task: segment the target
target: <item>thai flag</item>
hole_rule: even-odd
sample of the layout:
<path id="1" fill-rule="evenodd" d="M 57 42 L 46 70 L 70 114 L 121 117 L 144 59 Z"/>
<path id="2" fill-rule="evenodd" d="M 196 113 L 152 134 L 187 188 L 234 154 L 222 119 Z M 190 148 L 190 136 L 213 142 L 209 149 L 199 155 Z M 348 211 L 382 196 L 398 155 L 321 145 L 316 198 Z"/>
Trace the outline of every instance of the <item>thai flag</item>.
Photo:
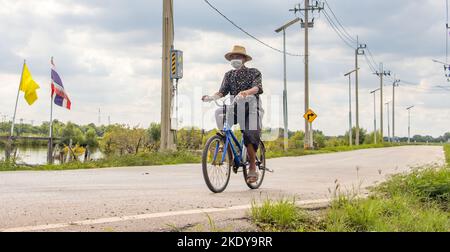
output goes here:
<path id="1" fill-rule="evenodd" d="M 51 87 L 53 100 L 56 105 L 67 108 L 69 111 L 71 108 L 71 102 L 67 94 L 64 89 L 63 83 L 59 75 L 54 68 L 53 59 L 52 62 L 53 67 L 51 71 L 51 76 L 52 82 Z"/>

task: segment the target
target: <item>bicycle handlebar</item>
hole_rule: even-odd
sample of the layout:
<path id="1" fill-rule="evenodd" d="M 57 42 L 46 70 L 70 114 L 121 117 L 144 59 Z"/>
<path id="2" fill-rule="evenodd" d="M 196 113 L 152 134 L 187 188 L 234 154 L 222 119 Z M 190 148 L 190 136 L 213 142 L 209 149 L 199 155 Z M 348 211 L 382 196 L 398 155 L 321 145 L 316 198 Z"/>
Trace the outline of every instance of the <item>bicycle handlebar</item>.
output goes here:
<path id="1" fill-rule="evenodd" d="M 219 107 L 221 107 L 226 104 L 224 104 L 226 100 L 231 98 L 231 95 L 229 98 L 225 99 L 222 105 L 219 104 L 217 100 L 213 100 L 215 104 Z M 233 105 L 237 102 L 238 96 L 235 96 L 230 106 Z"/>

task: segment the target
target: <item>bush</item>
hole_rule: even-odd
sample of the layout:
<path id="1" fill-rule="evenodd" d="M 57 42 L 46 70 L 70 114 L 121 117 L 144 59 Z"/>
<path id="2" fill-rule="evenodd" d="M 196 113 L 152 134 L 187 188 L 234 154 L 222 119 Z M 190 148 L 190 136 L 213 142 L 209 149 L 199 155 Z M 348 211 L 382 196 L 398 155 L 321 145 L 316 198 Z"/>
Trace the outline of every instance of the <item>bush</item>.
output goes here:
<path id="1" fill-rule="evenodd" d="M 333 232 L 428 232 L 433 232 L 438 231 L 445 232 L 450 231 L 450 226 L 449 215 L 445 212 L 440 210 L 436 205 L 431 204 L 423 205 L 416 197 L 403 195 L 389 198 L 372 197 L 368 199 L 359 199 L 355 200 L 342 199 L 334 203 L 328 212 L 325 221 L 326 231 Z"/>
<path id="2" fill-rule="evenodd" d="M 414 196 L 425 202 L 430 202 L 439 204 L 442 208 L 450 211 L 450 168 L 443 168 L 429 167 L 431 168 L 418 169 L 409 174 L 395 175 L 388 181 L 381 184 L 376 190 L 378 192 L 386 195 L 389 197 L 405 194 Z"/>
<path id="3" fill-rule="evenodd" d="M 297 208 L 295 201 L 281 200 L 277 202 L 274 202 L 270 200 L 265 200 L 260 207 L 255 203 L 252 204 L 251 212 L 252 220 L 258 225 L 265 231 L 294 231 L 303 230 L 307 227 L 304 223 L 308 222 L 306 213 Z"/>
<path id="4" fill-rule="evenodd" d="M 119 155 L 134 154 L 138 154 L 140 149 L 142 149 L 148 142 L 148 136 L 144 129 L 134 128 L 127 127 L 123 125 L 115 125 L 108 128 L 104 136 L 100 142 L 101 149 L 105 154 L 110 155 Z"/>

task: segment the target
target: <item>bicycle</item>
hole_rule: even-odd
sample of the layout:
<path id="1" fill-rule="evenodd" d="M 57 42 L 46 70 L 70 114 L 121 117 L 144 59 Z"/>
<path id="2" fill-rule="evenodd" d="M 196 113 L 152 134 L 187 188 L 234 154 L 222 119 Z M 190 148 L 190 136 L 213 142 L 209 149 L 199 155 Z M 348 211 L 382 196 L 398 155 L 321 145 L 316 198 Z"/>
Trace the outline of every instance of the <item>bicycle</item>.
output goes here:
<path id="1" fill-rule="evenodd" d="M 219 133 L 212 137 L 208 140 L 203 151 L 202 160 L 203 175 L 208 188 L 214 193 L 222 193 L 228 186 L 231 174 L 231 170 L 236 174 L 242 169 L 245 181 L 248 187 L 254 190 L 260 188 L 264 179 L 266 170 L 267 172 L 274 172 L 266 167 L 265 146 L 261 140 L 256 156 L 256 163 L 258 176 L 258 180 L 253 183 L 249 183 L 247 179 L 249 171 L 249 159 L 247 150 L 244 144 L 244 140 L 239 141 L 226 120 L 226 116 L 230 110 L 227 109 L 234 109 L 235 98 L 229 107 L 224 102 L 222 106 L 216 101 L 214 101 L 217 106 L 224 108 L 225 113 L 223 134 Z"/>

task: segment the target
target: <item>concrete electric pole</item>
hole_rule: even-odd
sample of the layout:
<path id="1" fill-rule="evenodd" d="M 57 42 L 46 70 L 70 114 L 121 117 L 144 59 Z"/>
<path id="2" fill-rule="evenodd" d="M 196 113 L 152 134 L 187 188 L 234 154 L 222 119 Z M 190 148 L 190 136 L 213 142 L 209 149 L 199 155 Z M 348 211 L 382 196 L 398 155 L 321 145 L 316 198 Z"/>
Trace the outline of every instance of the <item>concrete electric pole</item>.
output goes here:
<path id="1" fill-rule="evenodd" d="M 160 147 L 161 151 L 167 150 L 175 148 L 174 142 L 175 140 L 175 135 L 172 129 L 171 117 L 172 111 L 173 91 L 173 82 L 170 76 L 171 72 L 171 52 L 173 48 L 174 38 L 173 8 L 173 0 L 163 0 L 163 23 L 162 27 L 163 33 L 163 41 L 162 64 L 162 85 L 161 108 L 161 145 Z"/>
<path id="2" fill-rule="evenodd" d="M 299 12 L 303 11 L 304 13 L 305 21 L 302 20 L 302 27 L 305 31 L 305 51 L 304 55 L 305 59 L 305 73 L 304 71 L 305 79 L 305 114 L 309 111 L 310 107 L 309 90 L 309 28 L 314 28 L 314 18 L 310 23 L 309 18 L 309 12 L 313 13 L 315 11 L 319 12 L 324 9 L 324 3 L 320 3 L 316 0 L 314 5 L 310 5 L 310 0 L 305 0 L 305 5 L 302 9 L 300 4 L 290 11 Z M 313 131 L 312 124 L 305 118 L 305 132 L 304 143 L 305 149 L 314 149 Z"/>
<path id="3" fill-rule="evenodd" d="M 289 147 L 289 137 L 288 132 L 289 134 L 288 123 L 288 112 L 287 91 L 287 73 L 286 52 L 286 29 L 292 25 L 300 21 L 300 18 L 296 18 L 274 31 L 278 33 L 282 31 L 283 33 L 283 59 L 284 79 L 284 83 L 283 100 L 283 104 L 284 126 L 284 150 L 287 151 Z"/>
<path id="4" fill-rule="evenodd" d="M 380 71 L 375 73 L 376 75 L 380 77 L 380 94 L 381 92 L 380 99 L 380 121 L 381 141 L 384 142 L 384 117 L 383 119 L 384 114 L 383 112 L 384 110 L 383 105 L 384 107 L 383 88 L 383 77 L 385 76 L 389 76 L 391 75 L 390 71 L 386 71 L 383 69 L 383 65 L 384 64 L 380 63 Z"/>

